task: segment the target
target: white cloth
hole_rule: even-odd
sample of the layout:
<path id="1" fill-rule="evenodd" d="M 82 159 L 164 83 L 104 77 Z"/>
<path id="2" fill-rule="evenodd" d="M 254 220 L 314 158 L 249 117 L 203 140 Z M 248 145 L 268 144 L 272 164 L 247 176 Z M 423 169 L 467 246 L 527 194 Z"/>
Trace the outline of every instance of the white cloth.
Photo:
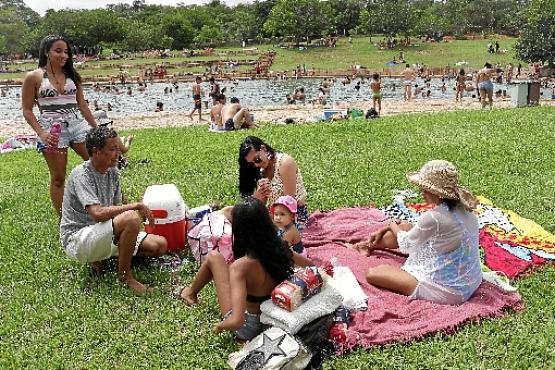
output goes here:
<path id="1" fill-rule="evenodd" d="M 336 285 L 341 287 L 340 293 L 343 298 L 342 306 L 349 309 L 366 310 L 368 306 L 367 304 L 368 298 L 363 291 L 350 268 L 346 266 L 338 266 L 334 268 L 334 274 L 333 278 L 336 283 Z"/>
<path id="2" fill-rule="evenodd" d="M 420 282 L 427 282 L 440 286 L 449 292 L 461 295 L 463 301 L 468 299 L 481 283 L 482 278 L 479 255 L 478 223 L 475 215 L 458 207 L 451 212 L 444 203 L 423 214 L 413 228 L 409 231 L 399 231 L 397 238 L 400 251 L 410 254 L 402 268 L 413 276 Z"/>
<path id="3" fill-rule="evenodd" d="M 297 333 L 302 327 L 316 319 L 333 312 L 342 304 L 343 298 L 333 279 L 327 279 L 326 283 L 321 292 L 312 297 L 302 304 L 295 310 L 290 312 L 277 306 L 270 300 L 263 302 L 260 307 L 261 311 L 261 321 L 262 323 L 278 327 L 293 335 Z"/>

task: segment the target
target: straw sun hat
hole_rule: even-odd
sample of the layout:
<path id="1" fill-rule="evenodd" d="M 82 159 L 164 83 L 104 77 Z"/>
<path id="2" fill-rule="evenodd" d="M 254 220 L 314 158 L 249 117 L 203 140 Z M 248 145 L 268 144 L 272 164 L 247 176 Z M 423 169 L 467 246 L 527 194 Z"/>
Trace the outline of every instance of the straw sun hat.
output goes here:
<path id="1" fill-rule="evenodd" d="M 451 162 L 443 160 L 431 160 L 422 166 L 419 172 L 410 172 L 406 174 L 408 181 L 427 191 L 441 198 L 459 200 L 467 210 L 471 210 L 475 208 L 478 202 L 477 198 L 467 189 L 457 184 L 458 174 L 456 167 Z"/>

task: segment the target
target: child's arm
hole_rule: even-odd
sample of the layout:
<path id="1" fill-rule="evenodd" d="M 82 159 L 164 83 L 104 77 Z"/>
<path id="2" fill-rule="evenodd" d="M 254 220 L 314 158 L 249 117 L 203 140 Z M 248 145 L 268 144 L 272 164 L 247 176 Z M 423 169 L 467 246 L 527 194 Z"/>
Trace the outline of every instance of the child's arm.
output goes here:
<path id="1" fill-rule="evenodd" d="M 290 229 L 286 231 L 282 237 L 283 240 L 286 241 L 289 246 L 295 245 L 301 241 L 301 236 L 298 230 L 294 226 L 289 228 Z"/>

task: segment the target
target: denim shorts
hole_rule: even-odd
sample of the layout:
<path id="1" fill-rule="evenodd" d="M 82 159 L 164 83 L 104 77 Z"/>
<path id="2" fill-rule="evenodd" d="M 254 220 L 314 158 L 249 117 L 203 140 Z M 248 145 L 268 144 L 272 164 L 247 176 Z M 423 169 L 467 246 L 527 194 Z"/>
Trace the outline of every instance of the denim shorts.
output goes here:
<path id="1" fill-rule="evenodd" d="M 89 125 L 85 120 L 75 117 L 71 117 L 71 119 L 60 117 L 41 117 L 38 121 L 42 129 L 48 132 L 52 123 L 57 121 L 61 123 L 62 128 L 58 143 L 58 149 L 66 149 L 73 143 L 81 143 L 85 142 L 86 136 L 91 127 Z M 46 146 L 39 137 L 37 143 L 37 151 L 42 154 L 46 148 Z"/>
<path id="2" fill-rule="evenodd" d="M 492 82 L 490 81 L 483 81 L 479 83 L 479 89 L 482 90 L 493 91 L 494 87 Z"/>
<path id="3" fill-rule="evenodd" d="M 235 332 L 236 338 L 243 341 L 247 341 L 252 339 L 263 331 L 263 326 L 260 320 L 260 314 L 255 314 L 245 311 L 245 322 L 241 328 Z M 229 310 L 223 317 L 224 320 L 228 319 L 232 314 L 232 310 Z"/>

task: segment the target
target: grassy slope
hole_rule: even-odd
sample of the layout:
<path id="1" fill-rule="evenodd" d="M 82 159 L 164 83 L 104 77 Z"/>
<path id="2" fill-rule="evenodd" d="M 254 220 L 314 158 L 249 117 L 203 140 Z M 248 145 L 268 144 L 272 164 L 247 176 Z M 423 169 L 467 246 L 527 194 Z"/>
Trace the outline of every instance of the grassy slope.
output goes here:
<path id="1" fill-rule="evenodd" d="M 417 39 L 413 39 L 414 44 L 408 47 L 388 50 L 380 50 L 369 42 L 369 37 L 359 37 L 353 39 L 353 43 L 349 44 L 346 38 L 340 38 L 336 48 L 318 47 L 300 51 L 294 48 L 288 49 L 281 49 L 271 45 L 262 45 L 257 47 L 261 50 L 275 49 L 277 53 L 271 69 L 275 71 L 293 70 L 297 65 L 305 64 L 307 68 L 325 71 L 330 70 L 349 69 L 354 65 L 361 65 L 373 70 L 380 71 L 385 68 L 394 71 L 401 71 L 405 65 L 399 65 L 393 68 L 386 66 L 385 63 L 391 61 L 394 56 L 398 59 L 400 49 L 404 51 L 406 61 L 412 64 L 422 63 L 430 67 L 444 67 L 448 64 L 453 67 L 456 62 L 465 61 L 469 63 L 465 68 L 478 69 L 488 60 L 493 64 L 499 63 L 504 67 L 510 62 L 516 65 L 518 61 L 514 55 L 513 46 L 517 40 L 513 38 L 500 39 L 501 48 L 509 50 L 507 54 L 488 54 L 486 50 L 488 40 L 459 40 L 443 43 L 422 43 Z M 242 51 L 237 48 L 217 49 L 215 55 L 208 57 L 200 56 L 189 58 L 180 57 L 163 59 L 159 58 L 146 59 L 142 58 L 93 62 L 86 63 L 83 69 L 78 70 L 85 76 L 98 75 L 118 75 L 120 65 L 148 64 L 189 62 L 218 59 L 228 61 L 228 56 L 218 55 L 218 51 Z M 199 73 L 205 71 L 205 67 L 179 67 L 168 72 Z M 19 79 L 24 77 L 24 73 L 2 73 L 0 79 Z M 252 55 L 239 54 L 231 56 L 233 61 L 257 58 Z M 18 67 L 26 69 L 34 69 L 34 65 L 25 64 Z M 136 74 L 138 69 L 134 67 L 126 68 L 132 74 Z M 377 42 L 380 38 L 374 37 L 372 41 Z M 105 65 L 112 65 L 109 69 Z"/>
<path id="2" fill-rule="evenodd" d="M 413 39 L 413 45 L 408 47 L 385 50 L 380 50 L 369 42 L 369 37 L 353 38 L 353 43 L 349 44 L 346 38 L 340 38 L 336 48 L 319 47 L 300 51 L 296 49 L 279 49 L 272 67 L 273 71 L 292 70 L 299 64 L 305 64 L 307 68 L 325 70 L 349 69 L 356 64 L 364 66 L 372 70 L 382 70 L 383 68 L 397 70 L 403 70 L 404 64 L 393 68 L 387 67 L 384 63 L 391 61 L 394 57 L 398 60 L 400 50 L 404 51 L 406 61 L 411 64 L 422 63 L 430 67 L 444 67 L 448 64 L 453 67 L 456 62 L 465 61 L 470 64 L 465 67 L 480 68 L 487 60 L 493 64 L 500 63 L 504 68 L 509 62 L 518 64 L 512 49 L 517 39 L 500 39 L 501 48 L 509 49 L 506 54 L 488 54 L 486 50 L 488 40 L 456 40 L 451 42 L 435 43 L 423 43 L 417 39 Z M 372 42 L 377 42 L 378 38 L 373 37 Z"/>
<path id="3" fill-rule="evenodd" d="M 210 330 L 219 317 L 212 287 L 202 293 L 200 307 L 191 310 L 171 297 L 171 289 L 180 281 L 189 282 L 197 267 L 193 263 L 177 274 L 144 266 L 137 270 L 139 278 L 157 287 L 157 293 L 148 297 L 137 297 L 117 284 L 113 272 L 99 281 L 87 281 L 87 268 L 66 259 L 59 245 L 56 220 L 50 206 L 47 187 L 48 175 L 43 161 L 33 150 L 0 156 L 0 361 L 0 368 L 225 368 L 226 355 L 237 348 L 229 334 L 214 336 Z M 516 110 L 477 111 L 388 117 L 380 120 L 292 126 L 267 126 L 255 132 L 275 147 L 295 155 L 303 171 L 311 209 L 327 209 L 373 202 L 379 205 L 391 203 L 392 190 L 409 187 L 403 173 L 418 168 L 430 158 L 443 158 L 453 161 L 460 170 L 462 183 L 493 200 L 496 204 L 533 219 L 551 231 L 555 231 L 554 167 L 555 108 L 527 108 Z M 457 334 L 449 336 L 437 335 L 409 344 L 399 344 L 371 350 L 359 350 L 349 356 L 326 361 L 327 369 L 415 368 L 555 368 L 554 268 L 548 269 L 516 282 L 526 302 L 526 310 L 495 321 L 488 320 L 463 327 Z M 133 160 L 150 159 L 150 164 L 132 163 L 122 179 L 130 200 L 139 199 L 146 186 L 155 183 L 175 183 L 190 206 L 196 206 L 217 198 L 228 205 L 236 199 L 236 149 L 245 133 L 209 134 L 204 127 L 138 130 L 131 156 Z M 76 155 L 71 155 L 70 166 L 77 164 Z"/>

